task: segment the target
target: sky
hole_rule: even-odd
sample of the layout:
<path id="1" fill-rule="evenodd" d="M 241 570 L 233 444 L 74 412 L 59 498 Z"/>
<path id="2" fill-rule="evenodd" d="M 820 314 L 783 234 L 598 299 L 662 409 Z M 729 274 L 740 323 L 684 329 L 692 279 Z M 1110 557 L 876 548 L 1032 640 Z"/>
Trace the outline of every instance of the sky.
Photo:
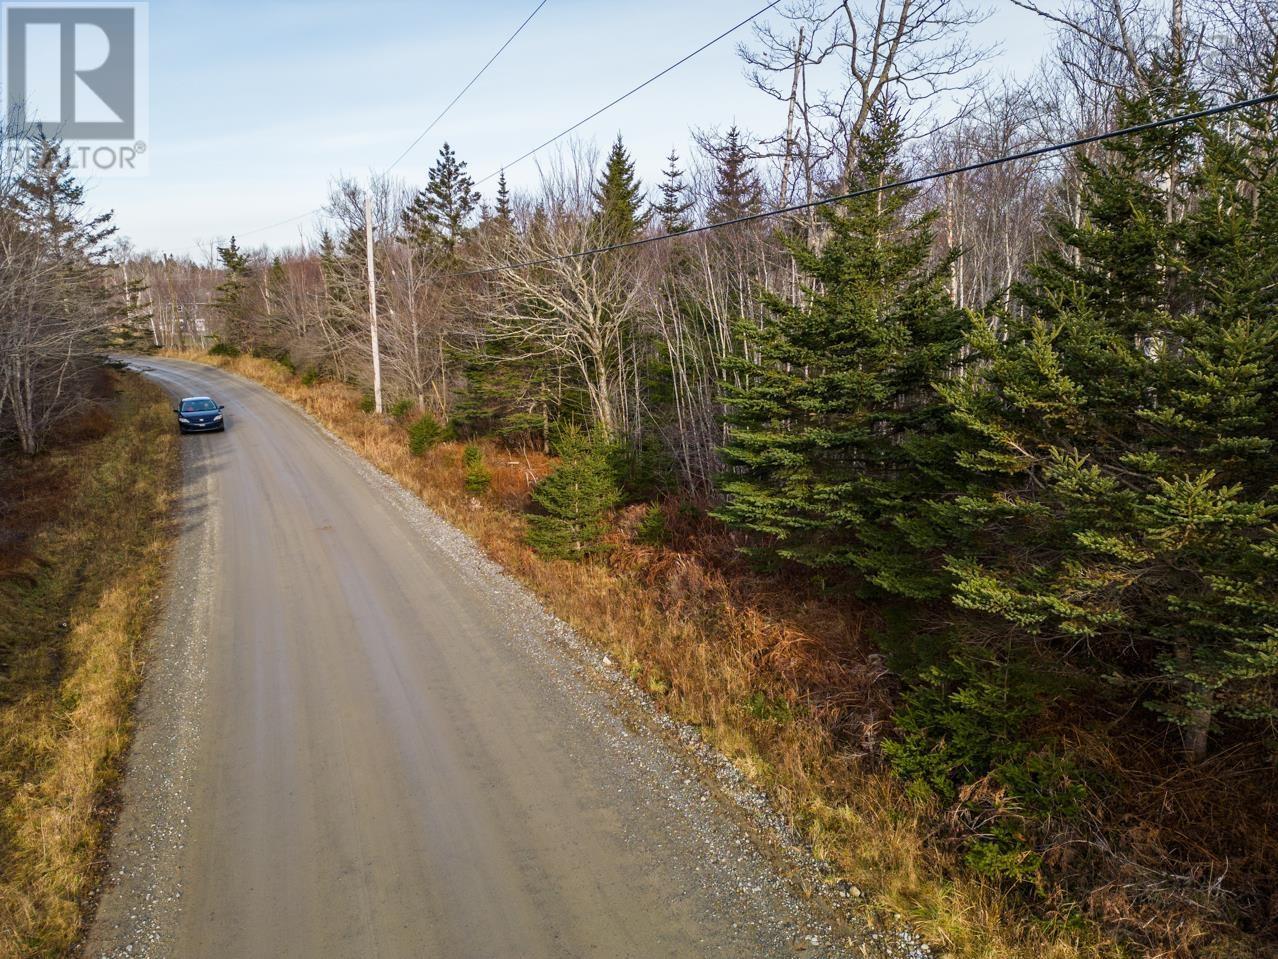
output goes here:
<path id="1" fill-rule="evenodd" d="M 271 227 L 323 204 L 335 176 L 365 177 L 388 166 L 424 129 L 537 4 L 535 0 L 476 0 L 470 3 L 399 0 L 153 0 L 149 6 L 150 115 L 149 174 L 132 178 L 102 178 L 88 181 L 90 204 L 114 211 L 121 231 L 138 249 L 207 258 L 212 243 L 237 234 L 243 245 L 292 244 L 314 232 L 313 218 Z M 764 0 L 646 0 L 642 2 L 551 0 L 449 114 L 394 171 L 419 186 L 443 142 L 448 141 L 477 181 L 755 12 Z M 644 181 L 654 183 L 672 146 L 686 155 L 692 127 L 728 127 L 771 133 L 784 125 L 783 107 L 750 87 L 735 45 L 752 37 L 747 26 L 576 132 L 604 149 L 621 132 Z M 991 16 L 978 30 L 978 42 L 1001 47 L 988 68 L 996 74 L 1020 75 L 1033 68 L 1050 44 L 1050 25 L 1003 0 L 992 0 Z M 531 187 L 538 177 L 536 162 L 529 160 L 507 170 L 513 188 Z"/>

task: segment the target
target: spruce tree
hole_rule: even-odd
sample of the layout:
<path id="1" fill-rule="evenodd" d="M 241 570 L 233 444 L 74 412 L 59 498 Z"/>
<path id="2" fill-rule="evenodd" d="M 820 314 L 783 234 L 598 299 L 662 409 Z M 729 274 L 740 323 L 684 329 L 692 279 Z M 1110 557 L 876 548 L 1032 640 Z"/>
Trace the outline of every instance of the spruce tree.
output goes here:
<path id="1" fill-rule="evenodd" d="M 762 211 L 763 204 L 763 190 L 758 178 L 752 168 L 749 155 L 739 129 L 734 125 L 728 132 L 723 142 L 714 150 L 716 163 L 713 191 L 706 219 L 711 223 L 721 223 Z"/>
<path id="2" fill-rule="evenodd" d="M 484 461 L 482 450 L 473 444 L 468 444 L 463 451 L 463 464 L 465 469 L 464 484 L 465 490 L 477 496 L 486 493 L 491 486 L 492 476 Z"/>
<path id="3" fill-rule="evenodd" d="M 531 496 L 542 512 L 529 516 L 528 543 L 540 554 L 553 558 L 580 559 L 600 550 L 608 513 L 620 503 L 621 493 L 616 479 L 609 442 L 602 435 L 569 428 L 556 441 L 556 451 L 561 458 L 558 468 L 538 483 Z"/>
<path id="4" fill-rule="evenodd" d="M 750 340 L 750 357 L 732 361 L 745 387 L 725 387 L 730 435 L 724 454 L 729 467 L 721 484 L 728 500 L 719 513 L 729 524 L 768 536 L 768 550 L 811 566 L 854 572 L 884 592 L 913 597 L 933 597 L 945 589 L 938 554 L 946 540 L 925 507 L 926 496 L 952 486 L 953 460 L 945 405 L 931 384 L 945 376 L 961 344 L 963 321 L 946 292 L 947 261 L 932 258 L 934 212 L 910 213 L 917 191 L 902 190 L 852 199 L 822 211 L 827 237 L 816 247 L 792 237 L 785 240 L 807 284 L 799 304 L 773 294 L 764 297 L 770 316 L 761 330 L 743 325 L 740 334 Z M 897 177 L 901 134 L 899 119 L 882 107 L 859 144 L 856 185 L 874 186 Z"/>
<path id="5" fill-rule="evenodd" d="M 335 266 L 337 255 L 336 244 L 329 230 L 325 229 L 321 233 L 318 251 L 318 256 L 322 275 L 326 276 Z"/>
<path id="6" fill-rule="evenodd" d="M 223 319 L 222 342 L 235 349 L 245 349 L 252 334 L 252 316 L 253 312 L 251 283 L 253 272 L 247 257 L 238 246 L 236 238 L 232 237 L 228 246 L 216 248 L 224 274 L 222 282 L 218 286 L 211 306 Z"/>
<path id="7" fill-rule="evenodd" d="M 481 194 L 474 189 L 473 179 L 466 172 L 466 162 L 458 161 L 449 144 L 445 143 L 440 150 L 439 158 L 429 171 L 427 186 L 416 194 L 402 215 L 403 226 L 410 239 L 425 248 L 438 248 L 451 253 L 466 232 L 467 223 L 479 204 Z"/>
<path id="8" fill-rule="evenodd" d="M 318 254 L 319 268 L 324 290 L 327 313 L 333 314 L 337 312 L 349 312 L 353 305 L 348 282 L 346 266 L 336 241 L 328 230 L 324 230 L 321 234 Z"/>
<path id="9" fill-rule="evenodd" d="M 113 292 L 105 297 L 101 266 L 108 258 L 107 245 L 117 233 L 112 213 L 89 213 L 84 185 L 74 177 L 69 153 L 63 150 L 60 141 L 41 135 L 30 146 L 30 152 L 13 191 L 12 208 L 3 212 L 15 214 L 31 236 L 35 238 L 52 268 L 46 267 L 41 282 L 42 292 L 58 305 L 53 314 L 69 311 L 98 317 L 98 331 L 128 316 L 127 302 Z"/>
<path id="10" fill-rule="evenodd" d="M 636 177 L 633 163 L 619 134 L 610 151 L 594 192 L 596 204 L 596 222 L 603 240 L 611 243 L 624 242 L 634 238 L 646 224 L 649 215 L 643 211 L 644 204 L 642 183 Z"/>
<path id="11" fill-rule="evenodd" d="M 541 356 L 528 356 L 519 343 L 500 338 L 478 341 L 472 346 L 461 346 L 456 351 L 466 383 L 466 391 L 457 399 L 452 412 L 458 427 L 467 433 L 495 436 L 511 447 L 522 448 L 538 438 L 544 441 L 547 424 L 556 411 L 550 407 L 556 392 L 554 370 Z"/>
<path id="12" fill-rule="evenodd" d="M 1248 158 L 1273 152 L 1273 120 L 1257 114 L 1264 151 L 1221 131 L 1181 124 L 1114 142 L 1102 164 L 1084 163 L 1083 221 L 1057 224 L 1064 251 L 1045 259 L 1018 294 L 1022 309 L 1001 320 L 996 330 L 982 321 L 970 332 L 973 376 L 948 388 L 957 417 L 976 445 L 964 461 L 984 481 L 982 491 L 957 502 L 955 518 L 972 524 L 984 549 L 951 560 L 960 605 L 1003 618 L 1015 633 L 1056 645 L 1056 654 L 1083 671 L 1108 677 L 1114 689 L 1153 690 L 1145 702 L 1181 728 L 1188 756 L 1203 757 L 1215 716 L 1272 716 L 1278 664 L 1278 502 L 1278 389 L 1278 326 L 1274 318 L 1278 225 L 1274 177 L 1267 169 L 1249 169 Z M 1202 103 L 1187 86 L 1183 64 L 1171 56 L 1159 63 L 1150 95 L 1122 102 L 1120 126 L 1194 109 Z"/>
<path id="13" fill-rule="evenodd" d="M 41 133 L 29 147 L 29 160 L 18 179 L 14 209 L 33 235 L 39 236 L 52 252 L 70 262 L 84 262 L 99 259 L 104 255 L 107 243 L 117 232 L 112 213 L 88 214 L 84 185 L 74 177 L 69 153 L 63 150 L 60 142 Z"/>
<path id="14" fill-rule="evenodd" d="M 683 179 L 683 171 L 678 167 L 679 156 L 673 149 L 667 159 L 667 166 L 663 173 L 663 181 L 660 188 L 661 201 L 653 206 L 653 212 L 657 215 L 662 231 L 667 234 L 683 233 L 691 227 L 691 221 L 686 215 L 695 203 L 687 194 L 687 188 Z"/>
<path id="15" fill-rule="evenodd" d="M 279 255 L 273 257 L 271 265 L 267 273 L 265 287 L 265 304 L 268 315 L 274 319 L 282 315 L 285 296 L 288 284 L 288 276 Z"/>
<path id="16" fill-rule="evenodd" d="M 272 257 L 272 261 L 267 276 L 268 299 L 277 301 L 281 298 L 287 284 L 287 274 L 280 257 L 277 255 Z"/>
<path id="17" fill-rule="evenodd" d="M 78 407 L 85 394 L 81 388 L 96 351 L 111 345 L 112 334 L 125 328 L 130 315 L 129 290 L 116 285 L 104 267 L 107 260 L 106 242 L 116 233 L 109 214 L 94 215 L 87 211 L 83 186 L 75 178 L 67 151 L 41 131 L 31 142 L 25 142 L 0 215 L 6 232 L 0 271 L 5 304 L 0 314 L 0 412 L 4 428 L 14 430 L 25 454 L 37 453 L 55 422 Z"/>
<path id="18" fill-rule="evenodd" d="M 409 449 L 413 456 L 422 456 L 431 448 L 443 440 L 446 433 L 445 429 L 433 415 L 423 412 L 413 421 L 408 430 L 409 440 Z"/>
<path id="19" fill-rule="evenodd" d="M 508 185 L 503 169 L 499 174 L 494 215 L 495 220 L 505 229 L 509 229 L 513 223 L 513 213 Z"/>
<path id="20" fill-rule="evenodd" d="M 323 285 L 326 326 L 333 335 L 324 363 L 324 371 L 344 380 L 352 373 L 348 352 L 335 346 L 340 342 L 366 339 L 368 332 L 368 299 L 365 234 L 362 228 L 347 230 L 339 239 L 326 231 L 320 236 L 319 267 Z"/>

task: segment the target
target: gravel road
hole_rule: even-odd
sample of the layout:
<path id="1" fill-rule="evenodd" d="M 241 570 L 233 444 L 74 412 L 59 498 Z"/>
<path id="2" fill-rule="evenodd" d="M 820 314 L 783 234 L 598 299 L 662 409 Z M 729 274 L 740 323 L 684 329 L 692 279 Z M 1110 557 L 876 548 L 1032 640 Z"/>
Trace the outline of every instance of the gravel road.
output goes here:
<path id="1" fill-rule="evenodd" d="M 153 645 L 108 873 L 85 955 L 227 959 L 467 957 L 681 957 L 864 956 L 867 944 L 801 892 L 813 875 L 759 826 L 746 788 L 734 802 L 731 772 L 694 758 L 595 653 L 417 499 L 360 461 L 301 413 L 259 386 L 197 364 L 151 360 L 135 364 L 175 395 L 211 394 L 227 406 L 227 432 L 184 437 L 182 529 L 167 612 Z"/>

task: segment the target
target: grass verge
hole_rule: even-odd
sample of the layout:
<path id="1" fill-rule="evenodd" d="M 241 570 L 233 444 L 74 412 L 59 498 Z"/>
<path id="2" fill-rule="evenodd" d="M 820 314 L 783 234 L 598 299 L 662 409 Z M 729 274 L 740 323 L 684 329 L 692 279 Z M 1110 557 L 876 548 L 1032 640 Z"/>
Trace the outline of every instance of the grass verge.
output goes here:
<path id="1" fill-rule="evenodd" d="M 133 375 L 104 370 L 95 406 L 53 442 L 49 452 L 33 458 L 0 451 L 0 496 L 5 502 L 0 559 L 0 868 L 0 958 L 66 956 L 81 933 L 108 832 L 111 802 L 131 733 L 130 713 L 142 672 L 142 643 L 154 618 L 173 535 L 169 514 L 177 477 L 178 453 L 167 399 L 158 388 Z"/>
<path id="2" fill-rule="evenodd" d="M 642 545 L 634 530 L 644 518 L 639 511 L 621 515 L 606 562 L 543 561 L 524 544 L 530 487 L 554 465 L 540 453 L 514 454 L 492 444 L 480 444 L 492 482 L 483 496 L 467 493 L 462 444 L 440 443 L 421 457 L 410 453 L 405 423 L 367 413 L 355 388 L 322 381 L 308 386 L 279 364 L 262 358 L 174 354 L 252 379 L 301 407 L 362 457 L 420 497 L 447 520 L 464 531 L 582 635 L 613 654 L 673 718 L 699 726 L 705 738 L 771 795 L 776 805 L 836 873 L 863 893 L 870 917 L 891 926 L 905 920 L 933 946 L 933 955 L 991 958 L 1073 959 L 1127 955 L 1090 922 L 1073 917 L 1069 923 L 1038 920 L 1003 890 L 956 867 L 955 855 L 933 840 L 937 810 L 906 797 L 899 784 L 872 757 L 892 706 L 881 658 L 863 635 L 864 611 L 855 604 L 814 603 L 779 582 L 732 565 L 735 551 L 727 534 L 684 550 Z M 672 528 L 682 521 L 676 509 L 666 520 Z"/>

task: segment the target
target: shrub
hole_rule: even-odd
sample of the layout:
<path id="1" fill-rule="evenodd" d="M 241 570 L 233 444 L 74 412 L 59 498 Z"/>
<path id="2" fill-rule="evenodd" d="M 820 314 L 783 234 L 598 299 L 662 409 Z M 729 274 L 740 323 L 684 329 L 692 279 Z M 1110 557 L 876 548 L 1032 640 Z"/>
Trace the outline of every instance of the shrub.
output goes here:
<path id="1" fill-rule="evenodd" d="M 1040 716 L 1054 691 L 1044 684 L 1041 671 L 1016 662 L 1004 662 L 971 650 L 950 650 L 945 664 L 925 666 L 906 687 L 894 717 L 899 736 L 882 744 L 883 752 L 894 772 L 907 783 L 907 791 L 918 798 L 938 797 L 955 808 L 956 821 L 980 820 L 982 828 L 970 830 L 964 849 L 964 861 L 977 872 L 990 878 L 1038 885 L 1043 860 L 1034 838 L 1050 820 L 1078 816 L 1087 791 L 1079 771 L 1069 757 L 1030 735 L 1031 722 Z"/>
<path id="2" fill-rule="evenodd" d="M 252 349 L 250 355 L 256 358 L 269 360 L 277 363 L 292 376 L 296 373 L 296 367 L 288 351 L 280 347 L 264 346 L 259 345 Z"/>
<path id="3" fill-rule="evenodd" d="M 528 543 L 541 555 L 558 558 L 579 559 L 599 550 L 606 527 L 606 516 L 620 502 L 621 494 L 616 477 L 610 444 L 598 433 L 586 433 L 573 429 L 562 434 L 555 446 L 562 459 L 561 466 L 534 487 L 532 498 L 542 512 L 529 517 Z"/>
<path id="4" fill-rule="evenodd" d="M 747 713 L 757 721 L 780 725 L 785 725 L 793 720 L 793 710 L 789 701 L 783 698 L 768 696 L 765 692 L 756 690 L 746 699 L 744 706 Z"/>
<path id="5" fill-rule="evenodd" d="M 230 358 L 238 357 L 241 351 L 235 346 L 220 340 L 208 349 L 208 355 L 213 356 L 222 356 Z"/>
<path id="6" fill-rule="evenodd" d="M 663 546 L 669 542 L 670 534 L 665 512 L 658 504 L 649 507 L 637 525 L 635 537 L 639 543 L 650 546 Z"/>
<path id="7" fill-rule="evenodd" d="M 510 449 L 523 449 L 533 442 L 535 437 L 539 436 L 543 429 L 543 416 L 536 412 L 512 412 L 505 416 L 501 422 L 494 428 L 494 434 Z"/>
<path id="8" fill-rule="evenodd" d="M 409 426 L 409 451 L 415 456 L 420 456 L 443 439 L 445 431 L 438 421 L 428 413 L 424 413 Z"/>
<path id="9" fill-rule="evenodd" d="M 376 408 L 376 402 L 373 394 L 366 392 L 361 396 L 360 407 L 361 411 L 367 414 L 372 414 Z"/>
<path id="10" fill-rule="evenodd" d="M 390 415 L 397 419 L 404 419 L 408 414 L 412 408 L 412 401 L 406 398 L 398 400 L 392 404 L 389 410 Z"/>
<path id="11" fill-rule="evenodd" d="M 466 491 L 475 495 L 481 495 L 486 492 L 491 484 L 492 477 L 484 462 L 482 452 L 477 446 L 468 445 L 464 448 L 463 459 L 466 470 L 464 484 Z"/>
<path id="12" fill-rule="evenodd" d="M 303 373 L 301 377 L 301 382 L 303 386 L 310 387 L 314 385 L 319 379 L 319 371 L 314 367 L 308 367 Z"/>

